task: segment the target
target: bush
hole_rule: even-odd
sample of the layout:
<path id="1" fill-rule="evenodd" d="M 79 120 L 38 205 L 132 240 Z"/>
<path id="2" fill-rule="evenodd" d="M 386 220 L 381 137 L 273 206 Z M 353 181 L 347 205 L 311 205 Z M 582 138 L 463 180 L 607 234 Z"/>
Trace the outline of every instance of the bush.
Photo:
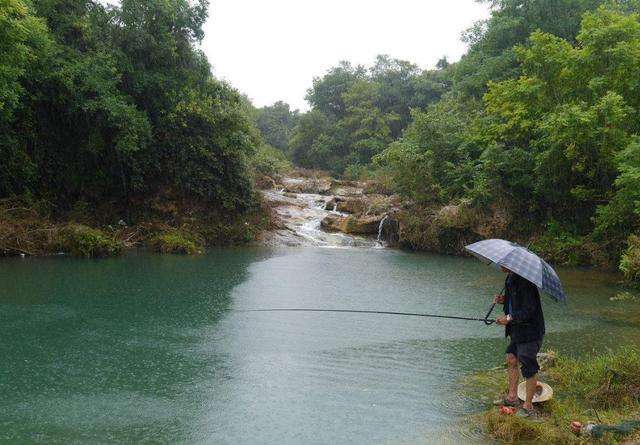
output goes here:
<path id="1" fill-rule="evenodd" d="M 148 243 L 151 248 L 158 253 L 173 254 L 184 254 L 189 255 L 201 253 L 203 249 L 202 244 L 199 238 L 183 230 L 176 229 L 163 233 L 161 233 L 151 238 Z"/>
<path id="2" fill-rule="evenodd" d="M 551 263 L 576 266 L 593 264 L 592 253 L 589 248 L 591 245 L 585 236 L 577 235 L 566 229 L 561 227 L 557 222 L 553 220 L 547 224 L 545 233 L 534 241 L 530 247 L 534 251 Z"/>
<path id="3" fill-rule="evenodd" d="M 279 150 L 269 145 L 263 144 L 258 149 L 252 159 L 251 162 L 255 173 L 272 177 L 285 172 L 291 169 L 291 164 L 283 153 Z"/>
<path id="4" fill-rule="evenodd" d="M 620 269 L 624 274 L 626 280 L 636 282 L 640 282 L 640 237 L 632 234 L 628 239 L 628 246 L 622 256 L 620 264 Z"/>
<path id="5" fill-rule="evenodd" d="M 114 256 L 120 254 L 124 244 L 119 240 L 108 237 L 103 231 L 80 224 L 74 224 L 72 223 L 61 229 L 58 243 L 58 248 L 75 256 L 89 258 Z"/>

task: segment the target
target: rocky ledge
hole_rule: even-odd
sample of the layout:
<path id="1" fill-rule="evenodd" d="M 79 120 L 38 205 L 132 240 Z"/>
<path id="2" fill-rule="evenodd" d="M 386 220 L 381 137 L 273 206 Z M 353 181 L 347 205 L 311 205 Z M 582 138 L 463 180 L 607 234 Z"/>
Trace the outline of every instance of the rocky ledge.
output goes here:
<path id="1" fill-rule="evenodd" d="M 292 176 L 261 181 L 264 185 L 262 194 L 273 210 L 276 230 L 264 238 L 267 244 L 301 245 L 354 246 L 394 245 L 398 243 L 399 224 L 396 217 L 401 205 L 400 197 L 386 192 L 373 182 L 343 181 L 320 175 Z"/>

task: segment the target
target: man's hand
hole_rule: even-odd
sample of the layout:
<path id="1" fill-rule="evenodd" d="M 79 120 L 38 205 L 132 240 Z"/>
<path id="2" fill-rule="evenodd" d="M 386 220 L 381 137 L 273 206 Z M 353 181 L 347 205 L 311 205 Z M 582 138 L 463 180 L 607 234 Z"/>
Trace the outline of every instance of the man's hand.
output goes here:
<path id="1" fill-rule="evenodd" d="M 505 296 L 503 295 L 495 295 L 493 301 L 496 304 L 504 304 L 505 300 Z"/>
<path id="2" fill-rule="evenodd" d="M 501 316 L 496 319 L 496 324 L 503 326 L 506 326 L 510 321 L 510 319 L 506 316 Z"/>

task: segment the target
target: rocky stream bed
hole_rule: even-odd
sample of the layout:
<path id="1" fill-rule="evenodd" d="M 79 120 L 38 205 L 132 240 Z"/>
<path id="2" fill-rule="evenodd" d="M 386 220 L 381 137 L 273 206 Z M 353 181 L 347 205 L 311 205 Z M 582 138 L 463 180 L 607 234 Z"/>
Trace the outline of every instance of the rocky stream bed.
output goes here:
<path id="1" fill-rule="evenodd" d="M 284 177 L 278 181 L 268 182 L 268 187 L 262 190 L 263 197 L 272 209 L 275 222 L 275 229 L 264 236 L 262 243 L 269 245 L 336 247 L 383 247 L 398 244 L 398 223 L 394 215 L 399 211 L 401 202 L 399 196 L 382 193 L 370 183 L 351 181 L 342 181 L 326 177 Z"/>

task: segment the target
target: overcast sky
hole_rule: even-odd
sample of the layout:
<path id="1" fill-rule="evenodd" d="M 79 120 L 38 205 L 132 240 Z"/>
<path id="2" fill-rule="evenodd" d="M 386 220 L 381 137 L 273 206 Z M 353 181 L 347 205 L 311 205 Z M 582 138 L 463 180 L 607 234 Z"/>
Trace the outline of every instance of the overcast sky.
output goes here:
<path id="1" fill-rule="evenodd" d="M 457 61 L 466 49 L 459 35 L 475 21 L 489 16 L 488 7 L 473 0 L 227 0 L 212 0 L 203 45 L 215 75 L 226 80 L 251 98 L 256 106 L 269 105 L 278 100 L 284 100 L 295 108 L 306 109 L 305 92 L 311 86 L 313 77 L 321 75 L 341 60 L 370 65 L 378 54 L 388 54 L 393 57 L 411 61 L 425 68 L 433 67 L 439 58 L 446 55 L 449 61 Z"/>

